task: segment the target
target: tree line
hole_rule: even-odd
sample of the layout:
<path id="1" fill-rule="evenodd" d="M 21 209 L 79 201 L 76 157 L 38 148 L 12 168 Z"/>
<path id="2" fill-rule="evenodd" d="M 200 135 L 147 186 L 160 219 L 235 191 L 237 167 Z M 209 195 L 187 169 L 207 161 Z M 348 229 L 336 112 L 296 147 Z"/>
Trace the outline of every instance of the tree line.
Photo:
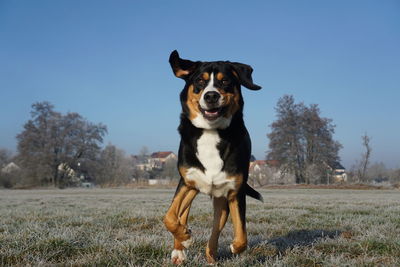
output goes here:
<path id="1" fill-rule="evenodd" d="M 339 152 L 342 146 L 338 141 L 334 139 L 335 125 L 332 119 L 323 117 L 322 118 L 320 109 L 317 104 L 312 104 L 308 106 L 301 102 L 296 104 L 294 97 L 290 95 L 285 95 L 279 99 L 275 108 L 276 114 L 276 120 L 270 125 L 271 131 L 266 135 L 269 139 L 269 148 L 265 159 L 279 161 L 279 167 L 269 168 L 268 167 L 263 170 L 265 177 L 273 178 L 279 172 L 279 179 L 283 181 L 288 178 L 288 174 L 294 176 L 295 183 L 318 184 L 325 184 L 333 182 L 329 180 L 332 176 L 333 166 L 340 162 Z M 370 183 L 376 181 L 386 181 L 392 183 L 400 183 L 400 170 L 395 170 L 387 169 L 383 163 L 379 163 L 371 164 L 371 158 L 372 148 L 370 143 L 371 137 L 365 133 L 361 138 L 364 151 L 358 161 L 347 170 L 347 182 L 356 183 Z"/>
<path id="2" fill-rule="evenodd" d="M 139 156 L 135 157 L 128 155 L 121 149 L 112 144 L 103 145 L 104 138 L 107 133 L 107 127 L 100 123 L 92 123 L 75 112 L 69 112 L 65 114 L 56 111 L 51 102 L 35 102 L 30 113 L 31 117 L 23 126 L 23 130 L 16 136 L 17 142 L 17 152 L 15 156 L 8 150 L 0 148 L 0 187 L 26 187 L 47 186 L 63 188 L 78 185 L 83 182 L 88 182 L 100 185 L 121 185 L 130 183 L 141 178 L 149 179 L 162 177 L 177 178 L 176 162 L 171 161 L 167 162 L 162 170 L 139 170 L 134 166 L 149 158 L 149 152 L 147 148 L 143 148 Z M 17 163 L 9 170 L 2 170 L 10 162 Z"/>
<path id="3" fill-rule="evenodd" d="M 17 152 L 15 156 L 9 151 L 5 149 L 0 149 L 0 187 L 11 187 L 15 186 L 24 187 L 41 186 L 64 187 L 73 186 L 82 181 L 86 181 L 102 185 L 118 185 L 130 183 L 134 180 L 165 177 L 174 178 L 179 178 L 175 162 L 167 162 L 162 170 L 145 170 L 134 167 L 149 158 L 148 149 L 144 147 L 138 155 L 134 157 L 128 155 L 122 150 L 111 144 L 103 146 L 104 137 L 107 133 L 107 127 L 100 123 L 96 124 L 87 120 L 77 113 L 69 112 L 65 114 L 55 111 L 54 106 L 48 102 L 37 102 L 32 105 L 31 118 L 24 124 L 23 129 L 17 136 Z M 274 167 L 257 170 L 256 177 L 263 177 L 257 180 L 258 185 L 263 185 L 268 181 L 274 180 L 275 183 L 329 183 L 330 167 L 340 161 L 339 152 L 342 146 L 338 141 L 334 140 L 335 126 L 332 119 L 322 117 L 320 109 L 317 104 L 306 105 L 302 102 L 296 103 L 293 96 L 285 95 L 279 99 L 275 109 L 276 113 L 276 119 L 270 126 L 271 130 L 267 135 L 269 143 L 266 159 L 277 163 Z M 362 144 L 365 151 L 357 162 L 348 171 L 349 181 L 357 183 L 367 183 L 378 177 L 395 182 L 400 182 L 400 170 L 391 170 L 386 168 L 383 163 L 370 164 L 372 150 L 370 142 L 371 138 L 366 133 L 362 138 Z M 12 171 L 4 170 L 4 166 L 11 161 L 15 162 L 17 166 L 8 166 Z"/>
<path id="4" fill-rule="evenodd" d="M 48 102 L 37 102 L 32 105 L 31 118 L 24 124 L 22 132 L 17 135 L 17 154 L 13 159 L 20 168 L 12 173 L 10 172 L 2 173 L 3 182 L 9 187 L 17 184 L 22 187 L 39 186 L 65 187 L 73 185 L 77 176 L 83 175 L 89 181 L 96 181 L 101 182 L 104 176 L 111 177 L 106 167 L 113 162 L 112 157 L 119 160 L 122 154 L 110 145 L 102 149 L 103 138 L 107 133 L 107 127 L 101 123 L 97 124 L 88 121 L 79 114 L 74 112 L 70 112 L 63 114 L 54 110 L 54 106 Z M 10 158 L 10 152 L 7 157 Z M 110 154 L 112 149 L 113 155 Z M 121 172 L 117 175 L 121 176 Z"/>

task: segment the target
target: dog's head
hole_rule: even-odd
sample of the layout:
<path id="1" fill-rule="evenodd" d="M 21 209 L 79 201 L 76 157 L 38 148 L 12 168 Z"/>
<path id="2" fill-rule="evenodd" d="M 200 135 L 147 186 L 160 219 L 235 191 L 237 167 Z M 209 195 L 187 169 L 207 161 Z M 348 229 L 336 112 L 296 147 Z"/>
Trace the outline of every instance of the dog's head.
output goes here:
<path id="1" fill-rule="evenodd" d="M 233 62 L 225 61 L 205 62 L 185 60 L 180 58 L 176 50 L 171 53 L 169 60 L 173 71 L 176 76 L 183 79 L 186 83 L 181 95 L 181 101 L 183 110 L 183 114 L 189 118 L 193 125 L 199 128 L 208 129 L 223 129 L 229 126 L 234 115 L 239 112 L 242 113 L 243 107 L 243 100 L 241 92 L 241 85 L 252 90 L 259 90 L 261 87 L 253 83 L 251 74 L 253 70 L 249 65 Z"/>

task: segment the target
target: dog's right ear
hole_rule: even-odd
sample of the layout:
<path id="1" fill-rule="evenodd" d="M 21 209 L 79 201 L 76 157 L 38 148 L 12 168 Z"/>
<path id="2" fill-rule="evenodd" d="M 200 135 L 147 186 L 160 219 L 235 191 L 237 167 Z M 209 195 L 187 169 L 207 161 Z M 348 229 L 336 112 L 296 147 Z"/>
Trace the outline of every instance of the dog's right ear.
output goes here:
<path id="1" fill-rule="evenodd" d="M 180 78 L 185 79 L 192 73 L 193 73 L 200 63 L 199 61 L 195 62 L 189 60 L 181 59 L 176 49 L 171 54 L 169 58 L 169 62 L 176 77 Z"/>

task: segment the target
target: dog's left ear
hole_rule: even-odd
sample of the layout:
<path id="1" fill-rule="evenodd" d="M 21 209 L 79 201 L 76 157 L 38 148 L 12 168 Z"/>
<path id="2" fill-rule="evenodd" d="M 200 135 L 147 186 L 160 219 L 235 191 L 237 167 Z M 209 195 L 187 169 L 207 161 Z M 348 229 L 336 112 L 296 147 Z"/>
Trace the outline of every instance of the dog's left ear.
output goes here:
<path id="1" fill-rule="evenodd" d="M 183 59 L 180 58 L 178 53 L 175 49 L 171 54 L 169 60 L 169 62 L 176 77 L 180 78 L 185 79 L 192 73 L 193 73 L 198 66 L 200 62 L 194 62 L 189 60 Z"/>
<path id="2" fill-rule="evenodd" d="M 254 84 L 252 78 L 252 74 L 253 70 L 251 66 L 245 64 L 234 62 L 230 64 L 232 65 L 234 74 L 237 76 L 241 84 L 242 85 L 249 89 L 254 90 L 258 90 L 262 88 L 261 86 Z"/>

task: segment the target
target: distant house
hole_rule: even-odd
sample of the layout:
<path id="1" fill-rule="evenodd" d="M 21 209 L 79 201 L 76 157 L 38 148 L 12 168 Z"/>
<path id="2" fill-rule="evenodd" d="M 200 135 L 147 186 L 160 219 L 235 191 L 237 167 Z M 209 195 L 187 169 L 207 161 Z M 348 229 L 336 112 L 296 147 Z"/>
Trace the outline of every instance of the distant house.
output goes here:
<path id="1" fill-rule="evenodd" d="M 347 175 L 345 169 L 339 162 L 336 162 L 328 166 L 329 171 L 330 169 L 331 175 L 331 181 L 335 183 L 340 183 L 347 182 Z"/>
<path id="2" fill-rule="evenodd" d="M 249 169 L 251 171 L 257 171 L 261 170 L 262 167 L 279 167 L 279 161 L 275 160 L 255 160 L 250 162 Z"/>
<path id="3" fill-rule="evenodd" d="M 266 162 L 267 166 L 272 167 L 279 168 L 280 166 L 280 162 L 277 160 L 266 160 Z"/>
<path id="4" fill-rule="evenodd" d="M 177 160 L 177 156 L 171 151 L 158 151 L 160 152 L 155 152 L 153 153 L 149 156 L 144 157 L 136 156 L 132 156 L 133 161 L 135 165 L 135 168 L 142 171 L 161 170 L 164 168 L 165 163 L 171 160 Z"/>
<path id="5" fill-rule="evenodd" d="M 152 154 L 151 155 L 149 161 L 150 167 L 153 169 L 163 169 L 165 163 L 171 160 L 177 160 L 177 156 L 171 151 L 166 151 L 164 152 L 156 152 Z"/>
<path id="6" fill-rule="evenodd" d="M 10 162 L 1 169 L 1 172 L 6 173 L 7 173 L 7 174 L 15 171 L 19 171 L 21 169 L 18 165 L 13 162 Z"/>
<path id="7" fill-rule="evenodd" d="M 266 165 L 266 161 L 264 160 L 253 160 L 255 161 L 251 161 L 249 165 L 249 172 L 259 171 Z"/>
<path id="8" fill-rule="evenodd" d="M 168 179 L 149 179 L 148 182 L 149 185 L 168 185 L 170 182 L 170 180 Z"/>
<path id="9" fill-rule="evenodd" d="M 249 172 L 252 172 L 259 171 L 264 167 L 279 167 L 279 161 L 277 160 L 253 160 L 255 161 L 251 161 L 249 167 Z"/>
<path id="10" fill-rule="evenodd" d="M 267 165 L 265 160 L 255 160 L 255 159 L 249 163 L 249 176 L 252 181 L 253 181 L 253 186 L 257 180 L 258 184 L 259 183 L 267 178 L 267 174 L 264 170 Z"/>
<path id="11" fill-rule="evenodd" d="M 292 183 L 292 176 L 282 173 L 280 169 L 280 162 L 277 160 L 255 160 L 249 163 L 249 174 L 250 182 L 252 182 L 254 186 L 258 185 L 260 186 L 268 184 Z"/>
<path id="12" fill-rule="evenodd" d="M 135 165 L 136 169 L 143 171 L 147 171 L 152 170 L 151 164 L 148 162 L 144 162 L 146 163 L 139 163 Z"/>
<path id="13" fill-rule="evenodd" d="M 149 156 L 145 156 L 133 155 L 131 157 L 134 165 L 137 170 L 146 171 L 148 171 L 152 169 L 150 164 L 149 161 Z"/>

